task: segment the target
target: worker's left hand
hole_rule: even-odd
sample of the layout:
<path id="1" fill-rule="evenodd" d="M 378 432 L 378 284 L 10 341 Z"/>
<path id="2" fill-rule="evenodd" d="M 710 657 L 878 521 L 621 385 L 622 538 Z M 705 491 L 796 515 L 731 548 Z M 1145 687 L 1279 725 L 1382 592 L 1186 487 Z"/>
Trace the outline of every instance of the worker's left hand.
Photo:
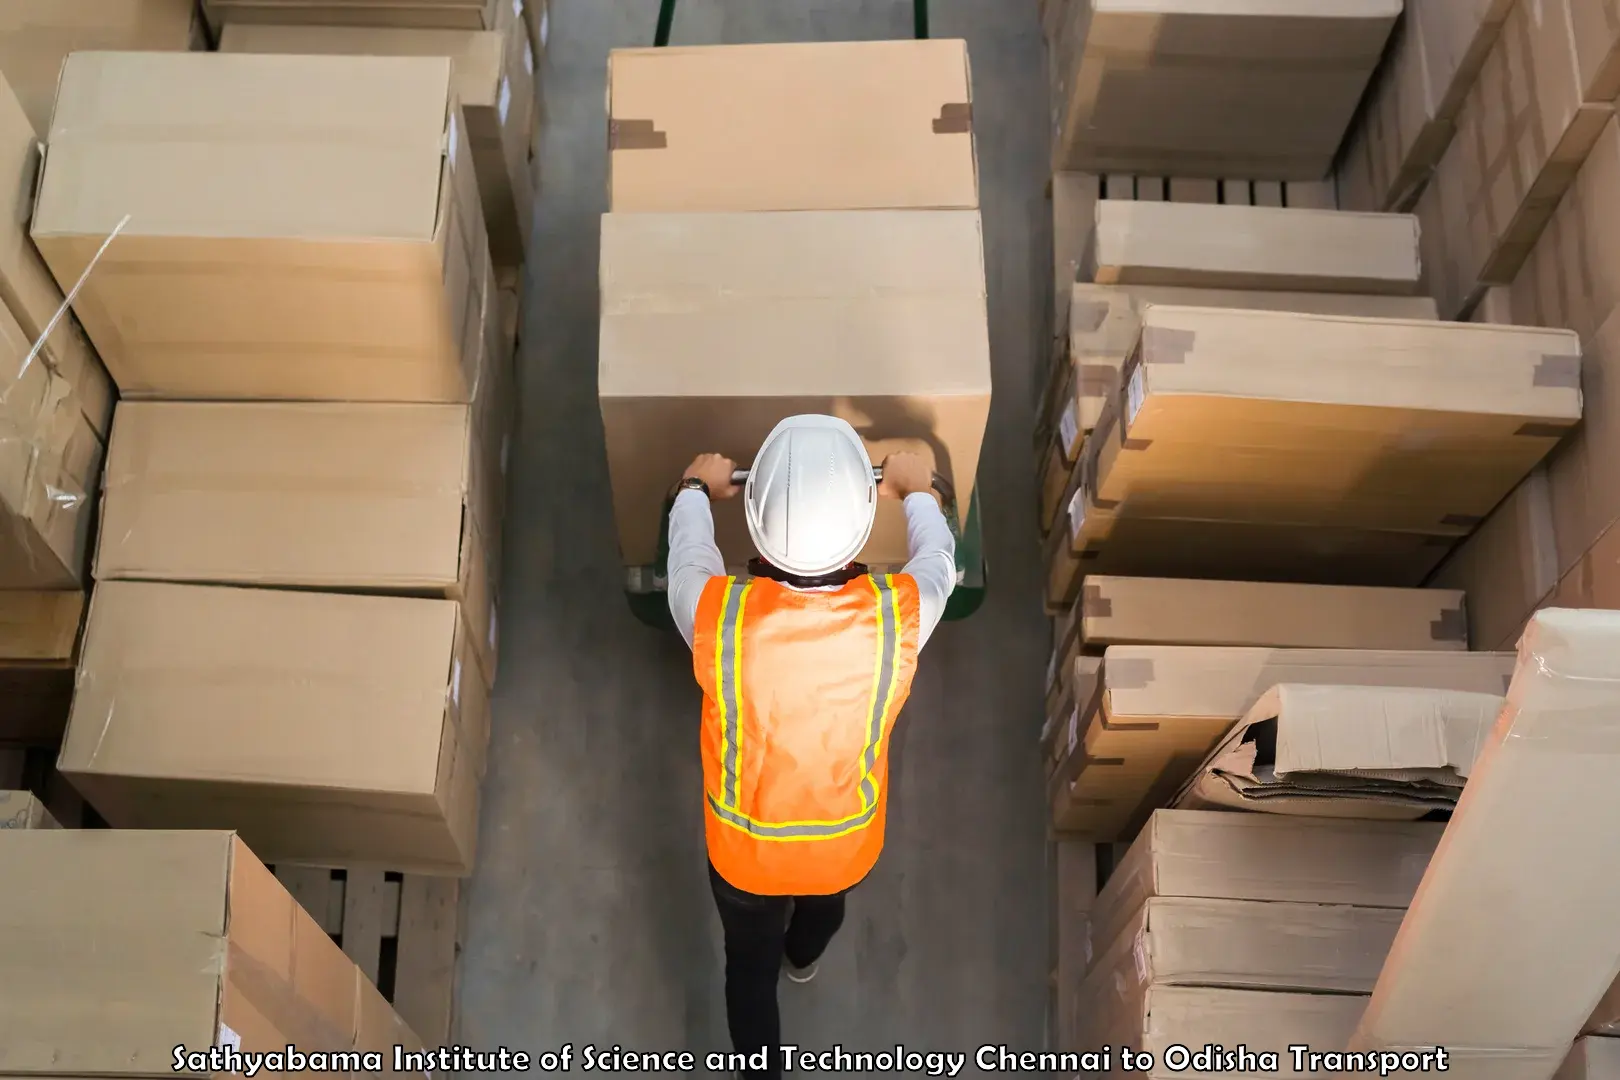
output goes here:
<path id="1" fill-rule="evenodd" d="M 683 474 L 683 478 L 697 478 L 707 486 L 712 499 L 724 499 L 734 497 L 742 488 L 734 484 L 732 478 L 736 468 L 735 462 L 721 454 L 707 453 L 698 456 Z"/>

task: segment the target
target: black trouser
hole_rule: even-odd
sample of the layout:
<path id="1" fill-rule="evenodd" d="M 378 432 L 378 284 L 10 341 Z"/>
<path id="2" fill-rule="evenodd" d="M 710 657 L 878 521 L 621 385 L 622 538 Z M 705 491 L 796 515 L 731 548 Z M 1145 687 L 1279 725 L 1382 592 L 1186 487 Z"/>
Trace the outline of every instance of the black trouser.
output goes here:
<path id="1" fill-rule="evenodd" d="M 725 993 L 729 1031 L 735 1053 L 752 1053 L 767 1050 L 768 1069 L 744 1071 L 742 1075 L 775 1078 L 781 1075 L 780 1047 L 781 1039 L 777 986 L 784 955 L 792 966 L 804 969 L 818 960 L 844 920 L 846 892 L 831 895 L 795 897 L 757 895 L 738 889 L 723 879 L 711 864 L 708 872 L 724 932 L 725 958 Z"/>

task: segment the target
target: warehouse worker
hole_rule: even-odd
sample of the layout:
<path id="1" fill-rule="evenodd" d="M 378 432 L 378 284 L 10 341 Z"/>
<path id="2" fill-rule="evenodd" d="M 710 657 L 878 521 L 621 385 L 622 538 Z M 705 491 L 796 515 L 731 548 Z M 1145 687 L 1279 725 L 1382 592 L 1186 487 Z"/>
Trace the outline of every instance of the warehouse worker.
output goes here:
<path id="1" fill-rule="evenodd" d="M 694 673 L 703 692 L 701 735 L 710 880 L 724 929 L 727 1018 L 733 1047 L 739 1054 L 767 1050 L 770 1067 L 747 1075 L 778 1076 L 780 1029 L 775 985 L 780 972 L 800 984 L 814 977 L 817 961 L 844 919 L 844 895 L 867 875 L 882 848 L 886 809 L 889 733 L 910 689 L 918 652 L 940 620 L 956 579 L 954 542 L 924 459 L 904 452 L 887 457 L 878 485 L 865 446 L 848 422 L 824 415 L 785 418 L 766 438 L 743 488 L 732 484 L 735 463 L 717 454 L 700 455 L 685 472 L 670 514 L 668 595 L 675 623 L 694 653 Z M 900 574 L 874 575 L 855 560 L 871 535 L 879 496 L 903 500 L 911 558 Z M 709 500 L 730 498 L 742 493 L 749 532 L 760 556 L 749 563 L 750 578 L 729 577 L 715 541 Z"/>

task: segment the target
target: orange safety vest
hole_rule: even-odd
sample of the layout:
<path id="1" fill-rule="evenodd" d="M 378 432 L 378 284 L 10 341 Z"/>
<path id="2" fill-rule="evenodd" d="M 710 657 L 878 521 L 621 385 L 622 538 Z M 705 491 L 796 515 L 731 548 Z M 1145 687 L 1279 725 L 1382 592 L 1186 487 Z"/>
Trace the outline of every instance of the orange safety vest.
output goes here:
<path id="1" fill-rule="evenodd" d="M 715 577 L 708 581 L 698 605 L 693 637 L 694 671 L 703 692 L 702 744 L 707 849 L 714 868 L 734 887 L 760 895 L 828 895 L 854 886 L 872 868 L 882 848 L 887 796 L 887 738 L 909 693 L 915 669 L 920 626 L 917 584 L 909 575 L 862 575 L 836 590 L 804 592 L 764 578 Z"/>

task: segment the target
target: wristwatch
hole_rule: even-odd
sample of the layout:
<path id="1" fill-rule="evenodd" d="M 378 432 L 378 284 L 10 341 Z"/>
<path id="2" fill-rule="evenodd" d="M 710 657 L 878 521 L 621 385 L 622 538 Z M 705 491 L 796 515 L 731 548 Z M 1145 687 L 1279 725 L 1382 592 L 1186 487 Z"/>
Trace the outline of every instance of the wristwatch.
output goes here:
<path id="1" fill-rule="evenodd" d="M 706 498 L 712 498 L 711 492 L 706 482 L 696 477 L 688 477 L 682 479 L 676 490 L 697 490 L 702 492 Z"/>

